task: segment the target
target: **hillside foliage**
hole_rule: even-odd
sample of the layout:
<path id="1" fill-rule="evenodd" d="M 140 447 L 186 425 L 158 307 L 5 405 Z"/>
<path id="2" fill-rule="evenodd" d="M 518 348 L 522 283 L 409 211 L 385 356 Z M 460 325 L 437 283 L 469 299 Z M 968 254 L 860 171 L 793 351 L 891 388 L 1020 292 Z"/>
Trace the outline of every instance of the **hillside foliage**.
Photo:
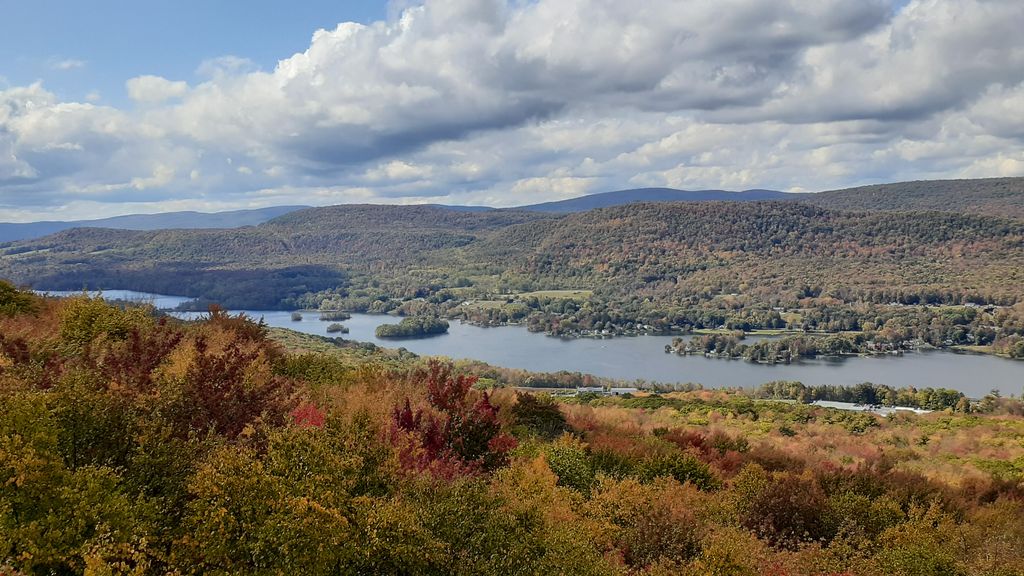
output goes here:
<path id="1" fill-rule="evenodd" d="M 926 181 L 917 181 L 875 185 L 819 193 L 800 197 L 800 201 L 832 209 L 849 210 L 916 211 L 924 210 L 981 214 L 1000 217 L 1024 218 L 1024 178 L 1020 177 Z"/>
<path id="2" fill-rule="evenodd" d="M 6 298 L 28 304 L 0 316 L 0 574 L 779 574 L 944 574 L 989 575 L 1022 573 L 1024 493 L 1024 427 L 1019 402 L 991 397 L 985 413 L 875 416 L 711 391 L 618 398 L 555 399 L 492 388 L 444 362 L 327 345 L 318 353 L 287 352 L 261 324 L 214 309 L 202 320 L 185 324 L 156 316 L 147 308 L 120 308 L 86 296 L 61 300 L 45 299 L 0 284 Z"/>
<path id="3" fill-rule="evenodd" d="M 834 212 L 792 202 L 635 204 L 558 217 L 519 212 L 459 212 L 429 207 L 334 207 L 297 211 L 257 227 L 236 230 L 139 232 L 91 229 L 67 231 L 47 238 L 5 245 L 0 256 L 0 273 L 20 283 L 48 289 L 111 287 L 196 296 L 232 298 L 244 307 L 292 302 L 301 295 L 323 291 L 345 295 L 360 289 L 379 287 L 389 297 L 428 296 L 447 287 L 474 286 L 482 290 L 573 288 L 593 289 L 598 298 L 617 303 L 638 297 L 665 304 L 736 294 L 764 302 L 796 303 L 808 295 L 831 297 L 841 302 L 959 303 L 966 302 L 1011 304 L 1021 299 L 1020 286 L 1024 284 L 1024 225 L 1018 221 L 968 215 L 925 212 L 907 214 Z"/>

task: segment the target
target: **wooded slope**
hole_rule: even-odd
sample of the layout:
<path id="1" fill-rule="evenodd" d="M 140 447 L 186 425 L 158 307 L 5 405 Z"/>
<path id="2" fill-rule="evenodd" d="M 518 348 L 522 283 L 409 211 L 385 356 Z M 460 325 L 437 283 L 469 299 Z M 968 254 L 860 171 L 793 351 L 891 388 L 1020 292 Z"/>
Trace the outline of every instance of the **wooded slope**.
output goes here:
<path id="1" fill-rule="evenodd" d="M 7 244 L 0 251 L 0 277 L 46 289 L 112 287 L 194 294 L 201 289 L 221 295 L 257 291 L 261 303 L 344 284 L 352 273 L 376 280 L 416 279 L 418 270 L 429 269 L 436 281 L 509 273 L 521 274 L 546 288 L 593 288 L 610 298 L 651 298 L 665 301 L 730 293 L 749 294 L 765 301 L 826 293 L 843 300 L 891 301 L 911 292 L 924 301 L 1015 301 L 1024 296 L 1024 223 L 1010 219 L 936 212 L 895 213 L 833 211 L 795 202 L 671 203 L 635 204 L 558 217 L 516 211 L 458 212 L 423 206 L 344 206 L 302 210 L 249 229 L 139 232 L 93 229 L 71 230 L 38 240 Z"/>
<path id="2" fill-rule="evenodd" d="M 1024 218 L 1024 177 L 1011 178 L 917 181 L 867 186 L 800 196 L 799 201 L 827 208 L 849 210 L 868 210 L 901 211 L 932 210 L 950 212 L 983 214 L 1001 217 Z"/>

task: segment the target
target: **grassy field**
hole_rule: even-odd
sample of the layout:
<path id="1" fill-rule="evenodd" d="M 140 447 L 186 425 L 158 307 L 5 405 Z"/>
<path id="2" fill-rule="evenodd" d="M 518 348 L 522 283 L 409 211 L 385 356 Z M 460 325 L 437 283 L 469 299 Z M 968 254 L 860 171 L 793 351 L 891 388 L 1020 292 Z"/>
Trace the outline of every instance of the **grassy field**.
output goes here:
<path id="1" fill-rule="evenodd" d="M 496 309 L 504 306 L 507 302 L 504 300 L 469 300 L 462 306 L 478 309 Z"/>
<path id="2" fill-rule="evenodd" d="M 959 346 L 955 346 L 951 347 L 953 350 L 978 354 L 983 354 L 997 356 L 1004 358 L 1011 359 L 1012 357 L 1005 353 L 995 351 L 992 346 L 986 345 L 963 345 Z"/>

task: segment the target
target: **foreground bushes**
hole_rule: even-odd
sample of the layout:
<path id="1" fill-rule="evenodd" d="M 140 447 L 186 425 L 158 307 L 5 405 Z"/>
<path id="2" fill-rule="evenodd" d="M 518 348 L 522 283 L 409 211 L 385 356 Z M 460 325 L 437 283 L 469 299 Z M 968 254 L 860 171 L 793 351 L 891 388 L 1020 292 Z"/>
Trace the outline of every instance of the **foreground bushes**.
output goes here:
<path id="1" fill-rule="evenodd" d="M 412 363 L 397 371 L 326 356 L 292 356 L 279 351 L 259 325 L 215 311 L 201 323 L 177 324 L 155 319 L 142 309 L 121 310 L 87 298 L 59 302 L 29 298 L 31 305 L 0 320 L 0 574 L 294 574 L 1014 574 L 1024 572 L 1020 478 L 976 479 L 957 485 L 896 468 L 888 458 L 870 456 L 846 466 L 815 462 L 745 434 L 679 423 L 682 415 L 715 411 L 725 404 L 649 399 L 623 400 L 613 407 L 564 406 L 547 398 L 476 390 L 475 380 L 440 362 Z M 844 435 L 843 422 L 788 416 L 796 442 L 815 424 Z M 737 398 L 733 417 L 769 421 L 772 407 Z"/>

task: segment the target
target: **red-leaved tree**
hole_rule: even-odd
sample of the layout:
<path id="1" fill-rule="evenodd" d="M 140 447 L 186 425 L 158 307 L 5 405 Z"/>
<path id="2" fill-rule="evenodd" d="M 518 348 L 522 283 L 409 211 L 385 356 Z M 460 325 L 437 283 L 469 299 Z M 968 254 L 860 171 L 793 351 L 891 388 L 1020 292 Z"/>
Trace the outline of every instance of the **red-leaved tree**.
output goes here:
<path id="1" fill-rule="evenodd" d="M 492 404 L 486 392 L 475 392 L 471 389 L 477 378 L 463 375 L 454 375 L 450 364 L 432 360 L 426 370 L 417 372 L 415 379 L 426 383 L 428 406 L 413 408 L 409 399 L 393 410 L 390 437 L 393 444 L 399 449 L 401 464 L 405 470 L 426 471 L 441 477 L 451 477 L 493 470 L 506 462 L 508 454 L 516 445 L 515 439 L 501 430 L 497 407 Z"/>
<path id="2" fill-rule="evenodd" d="M 108 387 L 115 387 L 129 395 L 143 395 L 152 393 L 154 386 L 153 375 L 155 370 L 167 357 L 183 338 L 183 331 L 168 324 L 166 318 L 161 318 L 155 328 L 144 331 L 138 328 L 132 328 L 124 341 L 107 344 L 106 348 L 93 353 L 86 354 L 87 361 L 98 367 L 106 378 Z"/>
<path id="3" fill-rule="evenodd" d="M 221 354 L 211 353 L 204 338 L 198 337 L 194 343 L 194 359 L 185 377 L 184 402 L 175 418 L 180 431 L 185 433 L 210 431 L 231 439 L 236 437 L 249 425 L 259 421 L 272 425 L 281 425 L 295 405 L 292 395 L 293 383 L 282 376 L 266 375 L 261 378 L 247 378 L 247 372 L 257 360 L 261 352 L 258 348 L 243 348 L 235 342 L 230 343 Z"/>

